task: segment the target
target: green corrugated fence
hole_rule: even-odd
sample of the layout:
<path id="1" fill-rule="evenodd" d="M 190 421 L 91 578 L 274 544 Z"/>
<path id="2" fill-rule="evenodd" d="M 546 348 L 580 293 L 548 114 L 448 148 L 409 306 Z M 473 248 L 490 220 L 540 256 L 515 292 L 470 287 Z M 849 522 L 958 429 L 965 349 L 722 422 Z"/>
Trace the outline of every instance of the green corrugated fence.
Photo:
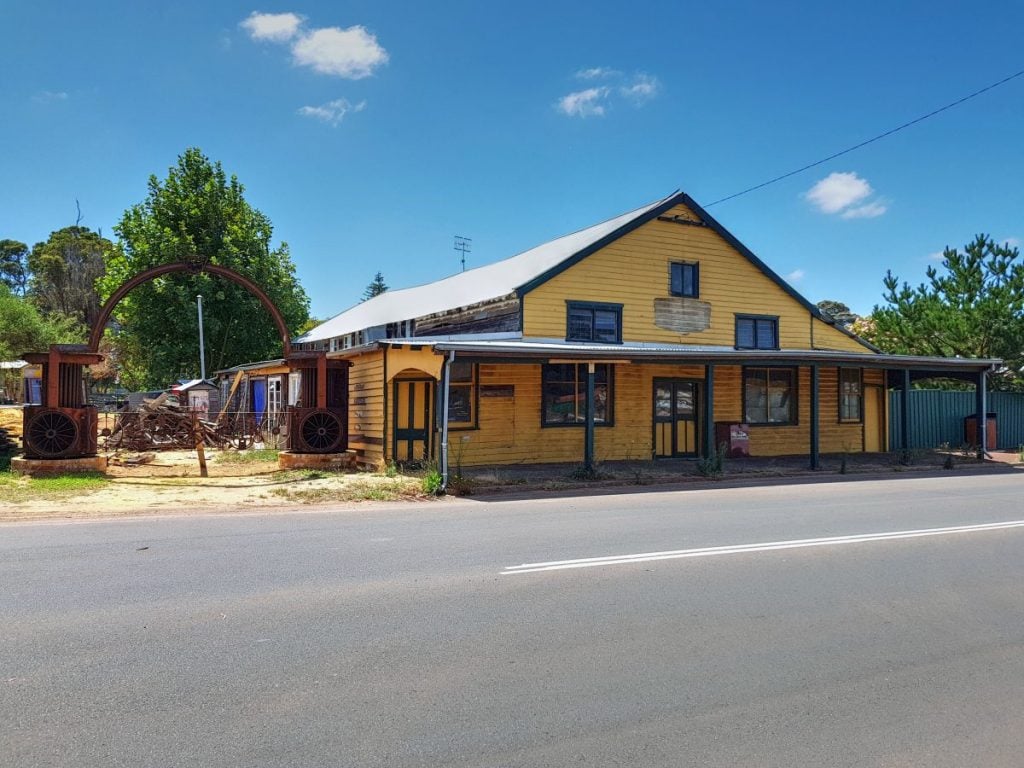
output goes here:
<path id="1" fill-rule="evenodd" d="M 975 393 L 971 391 L 913 390 L 909 394 L 909 407 L 910 427 L 909 444 L 911 448 L 934 448 L 946 443 L 955 448 L 965 443 L 964 418 L 975 414 Z M 1016 450 L 1024 444 L 1024 393 L 989 392 L 987 401 L 988 412 L 997 414 L 997 444 L 1000 449 Z M 900 390 L 891 390 L 890 395 L 890 449 L 897 448 L 900 443 L 899 429 L 901 412 Z"/>

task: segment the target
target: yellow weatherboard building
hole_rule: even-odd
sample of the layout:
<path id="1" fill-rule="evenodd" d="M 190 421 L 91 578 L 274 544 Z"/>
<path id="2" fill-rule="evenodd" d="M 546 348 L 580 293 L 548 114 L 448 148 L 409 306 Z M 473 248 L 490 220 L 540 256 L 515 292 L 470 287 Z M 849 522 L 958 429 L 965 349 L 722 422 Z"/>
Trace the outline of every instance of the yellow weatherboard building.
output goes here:
<path id="1" fill-rule="evenodd" d="M 417 287 L 389 291 L 353 307 L 293 341 L 297 348 L 328 350 L 328 356 L 349 361 L 349 445 L 367 465 L 436 459 L 445 471 L 452 460 L 463 466 L 707 456 L 721 446 L 734 455 L 766 456 L 804 454 L 815 467 L 822 452 L 886 451 L 890 443 L 905 445 L 909 414 L 904 406 L 898 424 L 889 424 L 886 390 L 895 386 L 905 393 L 914 379 L 941 375 L 975 381 L 984 413 L 985 374 L 999 361 L 886 355 L 842 328 L 793 289 L 685 193 L 679 193 L 495 263 Z"/>

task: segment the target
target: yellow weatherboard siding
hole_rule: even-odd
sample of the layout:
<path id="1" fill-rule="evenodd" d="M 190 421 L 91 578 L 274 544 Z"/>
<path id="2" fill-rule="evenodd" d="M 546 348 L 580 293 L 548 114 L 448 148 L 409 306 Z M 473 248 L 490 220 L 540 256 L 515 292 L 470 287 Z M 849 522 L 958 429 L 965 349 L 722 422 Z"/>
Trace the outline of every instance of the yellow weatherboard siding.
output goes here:
<path id="1" fill-rule="evenodd" d="M 362 462 L 378 466 L 383 463 L 383 451 L 382 436 L 384 429 L 384 352 L 379 350 L 352 358 L 349 370 L 349 449 L 357 452 Z"/>
<path id="2" fill-rule="evenodd" d="M 651 220 L 577 263 L 526 294 L 523 307 L 525 337 L 564 338 L 566 334 L 566 300 L 622 303 L 622 340 L 732 346 L 735 342 L 735 314 L 751 314 L 779 316 L 779 342 L 783 348 L 812 349 L 812 315 L 808 310 L 710 228 Z M 654 324 L 654 299 L 669 297 L 669 264 L 678 261 L 699 263 L 699 299 L 711 305 L 709 328 L 688 334 L 667 330 Z M 814 328 L 814 347 L 871 353 L 866 347 L 818 320 Z M 695 215 L 681 204 L 664 214 L 697 220 Z"/>
<path id="3" fill-rule="evenodd" d="M 478 429 L 449 433 L 450 466 L 583 461 L 583 427 L 541 427 L 541 365 L 511 364 L 480 364 L 479 371 L 480 400 Z M 614 366 L 614 426 L 595 427 L 595 455 L 598 460 L 650 459 L 653 455 L 653 383 L 655 379 L 692 379 L 703 383 L 704 366 L 635 364 Z M 810 395 L 810 376 L 808 368 L 800 369 L 797 396 L 800 423 L 790 426 L 751 426 L 750 447 L 753 456 L 795 455 L 809 453 Z M 819 410 L 820 449 L 823 453 L 858 452 L 863 451 L 863 424 L 838 422 L 838 369 L 823 367 L 820 371 Z M 743 422 L 742 368 L 738 366 L 716 366 L 714 381 L 714 421 Z M 865 384 L 881 380 L 881 371 L 864 371 Z M 504 396 L 486 396 L 486 387 L 493 387 Z M 697 416 L 703 430 L 702 412 Z"/>

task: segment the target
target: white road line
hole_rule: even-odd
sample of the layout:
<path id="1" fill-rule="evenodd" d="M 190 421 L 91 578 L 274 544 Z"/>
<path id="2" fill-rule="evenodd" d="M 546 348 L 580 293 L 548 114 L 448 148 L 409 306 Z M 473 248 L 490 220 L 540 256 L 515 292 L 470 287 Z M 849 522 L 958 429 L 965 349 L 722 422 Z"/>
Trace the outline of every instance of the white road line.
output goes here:
<path id="1" fill-rule="evenodd" d="M 871 542 L 980 532 L 1024 527 L 1024 520 L 1003 522 L 842 536 L 770 542 L 618 555 L 532 563 L 506 567 L 500 575 L 511 575 L 612 565 L 620 565 L 665 560 L 716 556 L 824 546 L 833 546 Z"/>

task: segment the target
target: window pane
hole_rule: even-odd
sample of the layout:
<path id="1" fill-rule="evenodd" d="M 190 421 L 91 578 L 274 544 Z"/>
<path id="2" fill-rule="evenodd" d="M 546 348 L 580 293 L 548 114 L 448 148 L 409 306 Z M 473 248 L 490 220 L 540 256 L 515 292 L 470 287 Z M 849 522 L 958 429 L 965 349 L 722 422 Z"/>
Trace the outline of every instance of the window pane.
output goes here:
<path id="1" fill-rule="evenodd" d="M 658 419 L 670 420 L 672 416 L 672 386 L 660 385 L 655 388 L 655 418 Z"/>
<path id="2" fill-rule="evenodd" d="M 773 349 L 777 347 L 775 330 L 776 326 L 775 320 L 760 319 L 756 321 L 756 330 L 757 334 L 756 345 L 757 349 Z"/>
<path id="3" fill-rule="evenodd" d="M 692 264 L 686 264 L 682 266 L 682 274 L 683 278 L 682 293 L 683 296 L 693 297 L 697 295 L 695 282 L 696 272 L 696 267 Z"/>
<path id="4" fill-rule="evenodd" d="M 544 386 L 544 403 L 545 407 L 544 420 L 548 423 L 572 423 L 576 422 L 577 404 L 577 386 L 573 383 L 553 383 Z"/>
<path id="5" fill-rule="evenodd" d="M 451 365 L 449 372 L 449 382 L 465 382 L 469 383 L 473 381 L 473 364 L 466 362 L 456 362 Z"/>
<path id="6" fill-rule="evenodd" d="M 738 318 L 736 321 L 736 345 L 740 348 L 755 348 L 754 322 L 752 319 Z"/>
<path id="7" fill-rule="evenodd" d="M 679 296 L 683 294 L 683 264 L 673 263 L 670 266 L 670 294 Z"/>
<path id="8" fill-rule="evenodd" d="M 567 338 L 573 340 L 578 340 L 589 341 L 593 339 L 593 314 L 592 310 L 575 309 L 568 310 L 567 333 Z"/>
<path id="9" fill-rule="evenodd" d="M 768 390 L 769 423 L 790 423 L 794 421 L 792 392 L 793 374 L 791 370 L 776 369 L 769 371 Z"/>
<path id="10" fill-rule="evenodd" d="M 454 385 L 450 387 L 449 396 L 449 410 L 448 419 L 449 423 L 472 423 L 472 385 Z"/>
<path id="11" fill-rule="evenodd" d="M 593 340 L 614 343 L 618 341 L 618 319 L 619 315 L 617 312 L 605 310 L 596 310 L 594 313 L 594 325 Z"/>
<path id="12" fill-rule="evenodd" d="M 550 364 L 543 366 L 543 379 L 545 383 L 552 382 L 575 382 L 576 378 L 576 364 Z"/>
<path id="13" fill-rule="evenodd" d="M 763 369 L 745 369 L 745 419 L 747 423 L 759 424 L 768 423 L 767 392 L 767 371 Z"/>
<path id="14" fill-rule="evenodd" d="M 676 416 L 692 416 L 694 413 L 694 404 L 693 389 L 692 385 L 681 385 L 676 388 L 675 406 Z"/>
<path id="15" fill-rule="evenodd" d="M 595 422 L 601 423 L 609 421 L 609 389 L 607 384 L 595 385 L 595 395 L 594 416 Z M 580 419 L 585 421 L 585 411 L 580 411 Z M 585 397 L 581 399 L 581 406 L 585 401 Z"/>

